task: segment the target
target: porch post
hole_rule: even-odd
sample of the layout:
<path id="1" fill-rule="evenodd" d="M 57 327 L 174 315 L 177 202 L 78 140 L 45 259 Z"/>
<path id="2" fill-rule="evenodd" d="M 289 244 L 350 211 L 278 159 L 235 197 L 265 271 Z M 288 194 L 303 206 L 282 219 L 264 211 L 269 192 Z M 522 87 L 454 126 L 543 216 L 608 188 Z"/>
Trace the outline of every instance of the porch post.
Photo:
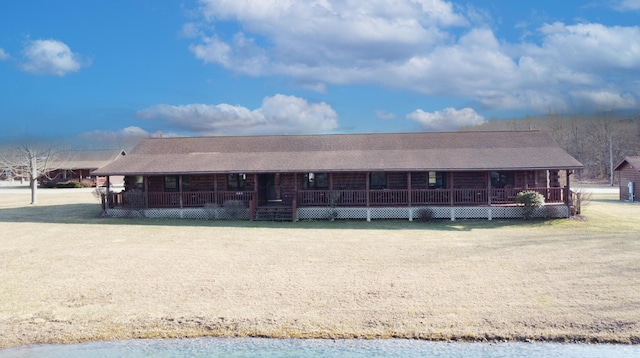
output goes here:
<path id="1" fill-rule="evenodd" d="M 329 190 L 333 191 L 333 172 L 330 172 L 329 175 Z"/>
<path id="2" fill-rule="evenodd" d="M 453 176 L 454 172 L 449 172 L 448 180 L 449 182 L 448 188 L 449 186 L 450 200 L 450 205 L 453 206 L 454 204 L 454 190 L 453 186 L 454 186 Z"/>
<path id="3" fill-rule="evenodd" d="M 182 175 L 179 175 L 178 181 L 179 191 L 179 205 L 182 210 L 183 207 L 183 195 L 182 186 L 183 180 Z"/>
<path id="4" fill-rule="evenodd" d="M 366 191 L 366 206 L 369 207 L 370 205 L 370 183 L 370 172 L 366 172 L 366 178 L 365 182 L 366 186 L 365 185 Z"/>
<path id="5" fill-rule="evenodd" d="M 254 173 L 254 191 L 252 199 L 250 201 L 250 206 L 249 204 L 250 210 L 250 221 L 253 221 L 255 218 L 255 213 L 258 203 L 258 173 Z"/>
<path id="6" fill-rule="evenodd" d="M 298 187 L 298 183 L 297 172 L 295 172 L 294 175 L 294 194 L 292 200 L 292 221 L 295 222 L 297 221 L 297 205 Z M 331 184 L 331 179 L 330 181 L 330 186 Z"/>
<path id="7" fill-rule="evenodd" d="M 407 172 L 407 180 L 408 196 L 407 200 L 409 208 L 410 207 L 412 206 L 412 189 L 411 176 L 411 172 Z"/>
<path id="8" fill-rule="evenodd" d="M 111 199 L 110 194 L 110 176 L 107 175 L 106 178 L 106 188 L 105 195 L 103 199 L 103 209 L 105 212 L 107 208 L 110 207 L 110 203 Z M 106 200 L 106 207 L 105 204 L 105 198 Z"/>
<path id="9" fill-rule="evenodd" d="M 572 171 L 568 169 L 566 171 L 566 192 L 565 203 L 569 206 L 569 210 L 572 204 L 572 200 L 570 186 L 570 176 L 572 173 Z"/>
<path id="10" fill-rule="evenodd" d="M 213 195 L 214 197 L 214 202 L 216 205 L 218 201 L 217 198 L 218 195 L 217 190 L 218 192 L 217 185 L 217 174 L 214 173 L 213 177 L 214 177 L 213 189 L 214 193 Z"/>
<path id="11" fill-rule="evenodd" d="M 149 179 L 149 176 L 144 176 L 143 179 L 144 184 L 144 188 L 145 196 L 144 194 L 145 202 L 145 208 L 149 208 L 149 187 L 148 183 Z"/>
<path id="12" fill-rule="evenodd" d="M 492 194 L 491 181 L 491 172 L 488 171 L 487 174 L 487 195 L 488 205 L 491 206 L 491 198 Z"/>

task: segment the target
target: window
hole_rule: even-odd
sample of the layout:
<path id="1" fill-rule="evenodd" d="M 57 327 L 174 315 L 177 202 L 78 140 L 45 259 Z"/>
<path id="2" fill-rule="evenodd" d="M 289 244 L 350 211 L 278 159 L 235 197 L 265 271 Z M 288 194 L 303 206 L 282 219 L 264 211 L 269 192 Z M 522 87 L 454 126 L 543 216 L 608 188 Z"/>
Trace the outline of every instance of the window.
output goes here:
<path id="1" fill-rule="evenodd" d="M 446 188 L 446 173 L 444 172 L 429 172 L 428 181 L 428 185 L 429 189 L 439 189 Z"/>
<path id="2" fill-rule="evenodd" d="M 128 179 L 130 184 L 129 183 L 128 189 L 143 191 L 145 187 L 144 184 L 144 177 L 142 176 L 136 176 L 132 177 L 127 177 L 125 180 L 125 185 L 127 181 L 126 179 Z"/>
<path id="3" fill-rule="evenodd" d="M 385 189 L 387 186 L 387 182 L 386 173 L 382 172 L 374 172 L 370 173 L 370 189 Z"/>
<path id="4" fill-rule="evenodd" d="M 174 192 L 179 191 L 180 176 L 164 176 L 164 192 Z M 190 187 L 189 180 L 189 176 L 182 176 L 182 191 L 189 191 Z"/>
<path id="5" fill-rule="evenodd" d="M 514 172 L 497 172 L 493 171 L 495 172 L 491 172 L 491 186 L 494 188 L 498 188 L 513 187 L 515 182 L 515 177 Z"/>
<path id="6" fill-rule="evenodd" d="M 243 191 L 245 186 L 246 174 L 238 173 L 231 173 L 233 174 L 228 174 L 227 179 L 227 190 L 232 191 Z"/>
<path id="7" fill-rule="evenodd" d="M 164 179 L 164 191 L 167 192 L 173 192 L 178 191 L 178 184 L 179 180 L 178 176 L 165 176 Z"/>
<path id="8" fill-rule="evenodd" d="M 328 180 L 328 173 L 308 173 L 304 175 L 303 182 L 303 189 L 310 189 L 319 190 L 328 189 L 329 185 Z"/>

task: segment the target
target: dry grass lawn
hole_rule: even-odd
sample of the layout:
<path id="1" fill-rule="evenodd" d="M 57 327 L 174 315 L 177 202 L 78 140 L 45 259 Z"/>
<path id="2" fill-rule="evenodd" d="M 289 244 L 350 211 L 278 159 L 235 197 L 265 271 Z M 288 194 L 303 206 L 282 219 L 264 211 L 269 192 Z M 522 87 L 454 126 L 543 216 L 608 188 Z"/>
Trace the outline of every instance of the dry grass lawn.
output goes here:
<path id="1" fill-rule="evenodd" d="M 426 339 L 509 340 L 541 340 L 640 343 L 640 206 L 616 201 L 614 197 L 596 196 L 584 213 L 586 220 L 516 221 L 443 221 L 424 223 L 402 221 L 274 223 L 101 218 L 98 202 L 89 192 L 39 196 L 38 206 L 29 206 L 29 194 L 5 194 L 0 187 L 0 347 L 45 343 L 58 343 L 152 337 L 235 336 L 296 337 L 401 337 Z"/>

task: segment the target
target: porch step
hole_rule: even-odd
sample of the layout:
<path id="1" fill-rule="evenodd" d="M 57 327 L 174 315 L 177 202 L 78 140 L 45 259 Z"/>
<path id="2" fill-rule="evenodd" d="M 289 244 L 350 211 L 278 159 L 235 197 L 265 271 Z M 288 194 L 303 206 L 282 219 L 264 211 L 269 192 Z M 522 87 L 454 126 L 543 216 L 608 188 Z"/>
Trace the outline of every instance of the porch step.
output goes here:
<path id="1" fill-rule="evenodd" d="M 291 207 L 285 207 L 275 206 L 273 207 L 260 207 L 256 208 L 254 220 L 259 221 L 293 221 L 293 211 Z"/>

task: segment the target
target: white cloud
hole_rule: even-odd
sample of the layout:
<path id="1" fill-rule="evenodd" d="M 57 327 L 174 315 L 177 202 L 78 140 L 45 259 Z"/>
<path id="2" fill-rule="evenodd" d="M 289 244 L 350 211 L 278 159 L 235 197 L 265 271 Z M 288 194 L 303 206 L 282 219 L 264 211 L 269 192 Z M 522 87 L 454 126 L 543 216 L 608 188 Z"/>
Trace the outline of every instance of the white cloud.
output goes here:
<path id="1" fill-rule="evenodd" d="M 239 21 L 245 31 L 236 33 L 231 39 L 225 41 L 218 36 L 203 36 L 201 44 L 193 44 L 190 48 L 195 55 L 207 63 L 215 63 L 238 72 L 253 75 L 291 75 L 297 78 L 309 69 L 313 71 L 306 79 L 325 81 L 324 75 L 333 68 L 341 72 L 359 62 L 356 67 L 375 67 L 378 62 L 398 61 L 411 55 L 417 48 L 430 47 L 447 39 L 448 35 L 440 30 L 441 26 L 467 25 L 466 19 L 453 11 L 451 3 L 438 0 L 419 0 L 337 1 L 293 2 L 285 0 L 261 1 L 236 1 L 202 0 L 202 14 L 211 21 Z M 315 68 L 325 68 L 319 73 L 313 73 Z"/>
<path id="2" fill-rule="evenodd" d="M 620 1 L 616 1 L 613 5 L 614 9 L 618 10 L 619 11 L 635 11 L 640 10 L 640 0 L 618 0 Z"/>
<path id="3" fill-rule="evenodd" d="M 571 93 L 572 97 L 579 105 L 588 106 L 592 109 L 602 111 L 606 111 L 630 109 L 637 108 L 638 102 L 635 96 L 629 93 L 624 93 L 622 94 L 614 92 L 610 92 L 605 90 L 596 90 L 594 91 L 575 91 Z"/>
<path id="4" fill-rule="evenodd" d="M 85 65 L 89 63 L 84 63 L 78 54 L 72 52 L 70 48 L 65 43 L 55 40 L 33 40 L 28 43 L 23 52 L 24 58 L 21 68 L 26 72 L 34 74 L 39 74 L 63 76 L 69 73 L 79 71 Z"/>
<path id="5" fill-rule="evenodd" d="M 245 107 L 226 104 L 209 105 L 205 104 L 191 104 L 178 106 L 162 104 L 153 106 L 137 112 L 137 117 L 145 119 L 159 119 L 167 121 L 172 127 L 180 130 L 205 134 L 240 134 L 244 135 L 259 134 L 323 133 L 333 131 L 338 127 L 337 114 L 327 103 L 309 103 L 304 99 L 297 97 L 278 94 L 264 99 L 260 108 L 252 110 Z"/>
<path id="6" fill-rule="evenodd" d="M 203 32 L 202 32 L 197 24 L 193 23 L 187 23 L 183 25 L 179 35 L 185 38 L 195 38 L 199 36 L 204 36 Z"/>
<path id="7" fill-rule="evenodd" d="M 374 113 L 377 118 L 384 120 L 389 120 L 397 118 L 395 117 L 397 116 L 393 113 L 383 110 L 375 110 Z"/>
<path id="8" fill-rule="evenodd" d="M 608 27 L 601 24 L 588 24 L 566 25 L 562 23 L 545 24 L 539 31 L 545 36 L 542 46 L 538 48 L 528 48 L 524 50 L 530 53 L 555 65 L 565 66 L 576 71 L 584 71 L 590 73 L 597 73 L 601 71 L 622 70 L 627 69 L 631 70 L 640 69 L 640 27 L 624 27 L 618 26 Z"/>
<path id="9" fill-rule="evenodd" d="M 287 76 L 302 87 L 327 91 L 327 85 L 372 85 L 416 91 L 426 95 L 464 97 L 489 109 L 517 109 L 544 112 L 551 110 L 583 110 L 602 106 L 608 99 L 612 107 L 633 103 L 620 98 L 640 97 L 640 89 L 635 79 L 640 71 L 640 26 L 609 26 L 588 22 L 571 25 L 560 23 L 545 24 L 533 32 L 527 27 L 527 34 L 516 43 L 499 40 L 491 29 L 485 26 L 473 26 L 491 16 L 482 8 L 468 7 L 464 14 L 450 2 L 439 0 L 390 0 L 360 1 L 317 0 L 306 2 L 275 0 L 257 2 L 245 0 L 200 0 L 204 25 L 190 31 L 199 38 L 189 47 L 197 59 L 249 76 Z M 236 22 L 241 30 L 227 34 L 214 25 L 220 22 Z M 591 96 L 597 102 L 589 103 L 583 93 L 596 93 L 604 88 L 616 96 Z M 640 5 L 640 0 L 619 2 L 628 10 Z"/>
<path id="10" fill-rule="evenodd" d="M 228 68 L 232 68 L 236 71 L 249 75 L 256 76 L 264 74 L 269 62 L 264 50 L 254 44 L 253 40 L 245 37 L 243 33 L 239 33 L 234 36 L 231 46 L 222 41 L 215 36 L 202 38 L 203 44 L 190 46 L 190 50 L 195 54 L 196 58 L 203 60 L 206 63 L 216 63 Z"/>
<path id="11" fill-rule="evenodd" d="M 4 49 L 0 48 L 0 61 L 5 60 L 10 58 L 10 56 L 6 51 L 5 53 Z"/>
<path id="12" fill-rule="evenodd" d="M 478 114 L 472 108 L 465 108 L 458 110 L 451 108 L 447 108 L 442 111 L 428 112 L 419 109 L 407 115 L 408 119 L 418 122 L 424 130 L 431 131 L 448 131 L 460 129 L 461 127 L 468 126 L 473 126 L 481 124 L 485 122 L 484 117 Z"/>

